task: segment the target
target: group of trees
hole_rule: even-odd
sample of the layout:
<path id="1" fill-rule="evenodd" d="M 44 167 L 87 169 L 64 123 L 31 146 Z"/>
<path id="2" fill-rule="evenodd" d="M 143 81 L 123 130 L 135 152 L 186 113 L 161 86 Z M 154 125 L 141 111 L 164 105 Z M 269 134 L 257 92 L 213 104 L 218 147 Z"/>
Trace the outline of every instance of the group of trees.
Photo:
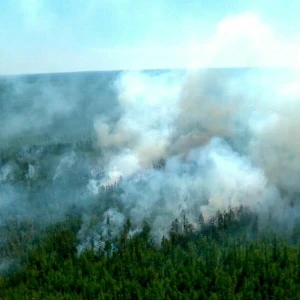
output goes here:
<path id="1" fill-rule="evenodd" d="M 7 240 L 1 244 L 1 256 L 16 262 L 10 264 L 10 268 L 3 270 L 0 279 L 0 299 L 7 299 L 215 299 L 300 299 L 300 249 L 296 232 L 282 236 L 269 231 L 259 231 L 258 217 L 245 208 L 241 207 L 223 213 L 219 212 L 209 220 L 205 220 L 200 214 L 198 230 L 185 216 L 172 222 L 168 236 L 163 237 L 159 246 L 151 237 L 151 225 L 145 221 L 141 231 L 130 237 L 131 221 L 127 220 L 118 238 L 104 241 L 103 247 L 95 249 L 89 248 L 79 254 L 76 248 L 78 243 L 77 234 L 83 222 L 79 213 L 68 216 L 66 220 L 48 228 L 41 228 L 37 225 L 21 222 L 5 227 Z"/>

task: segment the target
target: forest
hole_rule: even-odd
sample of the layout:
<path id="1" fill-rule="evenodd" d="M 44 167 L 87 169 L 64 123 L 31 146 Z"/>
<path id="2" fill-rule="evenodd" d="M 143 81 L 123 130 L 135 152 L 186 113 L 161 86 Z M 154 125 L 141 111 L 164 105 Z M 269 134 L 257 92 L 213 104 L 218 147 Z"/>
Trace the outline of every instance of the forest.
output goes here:
<path id="1" fill-rule="evenodd" d="M 299 207 L 300 145 L 295 138 L 298 125 L 297 95 L 290 95 L 286 86 L 295 75 L 287 76 L 280 72 L 266 81 L 257 75 L 261 71 L 241 70 L 212 70 L 190 73 L 166 71 L 159 72 L 124 72 L 29 76 L 3 79 L 0 83 L 0 158 L 0 299 L 256 299 L 300 299 L 300 222 Z"/>
<path id="2" fill-rule="evenodd" d="M 246 207 L 242 206 L 218 213 L 207 221 L 200 213 L 198 224 L 193 224 L 184 216 L 172 222 L 169 233 L 158 242 L 152 238 L 150 222 L 145 220 L 141 231 L 131 234 L 131 220 L 127 219 L 118 237 L 107 238 L 98 248 L 92 242 L 82 251 L 78 252 L 78 232 L 82 224 L 82 215 L 76 207 L 71 208 L 63 221 L 47 227 L 32 221 L 10 219 L 1 229 L 1 257 L 5 257 L 6 261 L 2 260 L 0 283 L 0 299 L 300 299 L 300 224 L 295 225 L 291 231 L 274 230 L 274 226 L 259 226 L 260 221 L 258 215 L 252 212 Z M 273 222 L 270 214 L 268 222 Z M 110 221 L 108 217 L 107 222 L 108 229 Z"/>

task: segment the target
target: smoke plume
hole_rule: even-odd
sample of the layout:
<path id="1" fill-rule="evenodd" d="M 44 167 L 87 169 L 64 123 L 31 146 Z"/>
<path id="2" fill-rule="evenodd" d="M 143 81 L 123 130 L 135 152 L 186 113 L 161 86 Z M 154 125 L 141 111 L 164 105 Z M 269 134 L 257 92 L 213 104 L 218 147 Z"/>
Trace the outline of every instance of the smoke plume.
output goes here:
<path id="1" fill-rule="evenodd" d="M 45 222 L 54 222 L 60 218 L 73 206 L 79 206 L 84 214 L 84 223 L 79 233 L 80 245 L 79 250 L 90 244 L 100 248 L 102 239 L 117 237 L 128 217 L 132 224 L 130 235 L 139 230 L 146 219 L 151 223 L 152 235 L 159 240 L 163 235 L 167 235 L 173 220 L 184 215 L 196 228 L 201 213 L 206 220 L 218 211 L 242 205 L 249 207 L 263 216 L 272 213 L 278 220 L 291 222 L 299 216 L 299 208 L 300 144 L 297 138 L 299 124 L 298 117 L 300 92 L 298 86 L 300 79 L 299 73 L 291 70 L 237 69 L 224 70 L 213 69 L 197 71 L 159 71 L 56 75 L 48 77 L 8 78 L 2 81 L 1 104 L 4 112 L 0 129 L 1 149 L 0 182 L 1 221 L 13 216 L 37 218 Z"/>
<path id="2" fill-rule="evenodd" d="M 284 77 L 285 70 L 277 70 L 277 75 L 255 70 L 246 70 L 238 77 L 220 70 L 207 71 L 147 73 L 139 72 L 121 74 L 115 85 L 121 110 L 117 123 L 103 118 L 95 121 L 94 126 L 99 146 L 103 149 L 103 177 L 99 179 L 95 193 L 99 193 L 103 187 L 117 183 L 122 191 L 119 197 L 124 214 L 132 219 L 136 227 L 141 226 L 143 220 L 150 218 L 154 234 L 160 237 L 166 233 L 173 219 L 183 214 L 196 224 L 201 212 L 207 219 L 218 211 L 242 205 L 261 213 L 272 212 L 281 219 L 284 211 L 293 203 L 298 192 L 299 164 L 299 144 L 297 140 L 299 91 L 295 90 L 295 84 L 291 85 L 290 80 L 297 80 L 298 75 L 294 72 L 290 78 Z M 160 159 L 165 161 L 160 168 L 153 167 Z"/>

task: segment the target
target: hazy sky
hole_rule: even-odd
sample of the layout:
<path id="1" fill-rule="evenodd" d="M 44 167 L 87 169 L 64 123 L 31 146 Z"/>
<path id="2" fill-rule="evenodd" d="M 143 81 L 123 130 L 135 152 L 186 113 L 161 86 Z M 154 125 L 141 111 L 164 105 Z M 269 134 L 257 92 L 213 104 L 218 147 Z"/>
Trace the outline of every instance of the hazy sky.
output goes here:
<path id="1" fill-rule="evenodd" d="M 118 69 L 208 67 L 269 66 L 300 66 L 300 2 L 296 0 L 285 1 L 279 0 L 222 0 L 218 1 L 206 0 L 48 0 L 1 0 L 0 5 L 0 74 L 7 74 Z"/>

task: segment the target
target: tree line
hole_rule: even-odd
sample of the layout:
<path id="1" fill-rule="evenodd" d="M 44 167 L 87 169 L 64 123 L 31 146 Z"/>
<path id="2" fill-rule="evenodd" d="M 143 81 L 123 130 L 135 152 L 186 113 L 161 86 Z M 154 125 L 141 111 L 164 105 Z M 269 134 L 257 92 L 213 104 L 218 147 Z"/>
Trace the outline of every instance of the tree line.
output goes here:
<path id="1" fill-rule="evenodd" d="M 77 250 L 77 233 L 83 223 L 79 212 L 68 215 L 65 220 L 48 228 L 27 221 L 17 222 L 10 221 L 2 229 L 5 238 L 0 245 L 1 257 L 12 261 L 9 268 L 3 270 L 0 279 L 0 299 L 7 299 L 218 299 L 300 299 L 300 267 L 299 226 L 295 226 L 291 232 L 280 233 L 260 228 L 258 215 L 243 207 L 220 212 L 208 220 L 204 220 L 203 214 L 199 214 L 199 224 L 193 224 L 184 216 L 173 221 L 168 235 L 162 238 L 159 245 L 152 239 L 151 226 L 146 220 L 141 230 L 133 236 L 128 235 L 132 226 L 129 218 L 117 238 L 105 240 L 101 248 L 88 247 L 79 254 Z"/>

